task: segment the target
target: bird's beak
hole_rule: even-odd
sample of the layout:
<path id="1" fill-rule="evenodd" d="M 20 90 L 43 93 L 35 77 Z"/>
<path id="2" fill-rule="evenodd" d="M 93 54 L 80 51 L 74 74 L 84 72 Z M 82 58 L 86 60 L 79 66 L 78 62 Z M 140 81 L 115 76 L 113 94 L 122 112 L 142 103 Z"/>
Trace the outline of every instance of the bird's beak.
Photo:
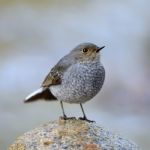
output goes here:
<path id="1" fill-rule="evenodd" d="M 104 48 L 106 47 L 104 46 L 101 47 L 96 50 L 96 54 L 97 53 L 103 49 Z"/>

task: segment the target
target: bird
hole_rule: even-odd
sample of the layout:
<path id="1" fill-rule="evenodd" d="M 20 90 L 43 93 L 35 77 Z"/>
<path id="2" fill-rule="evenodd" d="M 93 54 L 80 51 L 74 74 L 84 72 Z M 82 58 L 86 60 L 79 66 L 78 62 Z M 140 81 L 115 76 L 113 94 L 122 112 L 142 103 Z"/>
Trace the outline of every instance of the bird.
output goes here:
<path id="1" fill-rule="evenodd" d="M 62 118 L 65 120 L 69 119 L 65 113 L 63 104 L 64 102 L 72 104 L 74 103 L 80 105 L 83 115 L 83 117 L 78 118 L 82 120 L 91 121 L 87 117 L 83 108 L 83 104 L 88 101 L 90 100 L 98 94 L 102 87 L 105 79 L 105 70 L 101 62 L 101 51 L 105 46 L 100 47 L 95 44 L 88 42 L 86 43 L 82 43 L 78 45 L 74 48 L 66 55 L 60 59 L 56 65 L 52 68 L 44 80 L 40 88 L 34 92 L 28 95 L 24 100 L 25 103 L 33 102 L 42 99 L 48 101 L 59 101 L 60 103 L 63 115 Z"/>

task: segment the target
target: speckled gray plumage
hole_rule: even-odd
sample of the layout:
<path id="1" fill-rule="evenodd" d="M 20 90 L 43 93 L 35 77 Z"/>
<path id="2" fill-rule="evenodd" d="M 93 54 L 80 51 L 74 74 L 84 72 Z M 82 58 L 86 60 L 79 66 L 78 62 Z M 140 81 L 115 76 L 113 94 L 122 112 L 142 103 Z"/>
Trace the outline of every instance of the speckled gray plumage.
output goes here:
<path id="1" fill-rule="evenodd" d="M 102 65 L 99 61 L 88 61 L 90 62 L 78 63 L 74 64 L 70 66 L 68 70 L 66 71 L 62 77 L 62 81 L 60 85 L 58 85 L 50 86 L 50 89 L 53 95 L 59 100 L 71 103 L 82 103 L 87 101 L 94 97 L 100 90 L 102 86 L 104 81 L 105 73 L 104 69 Z"/>
<path id="2" fill-rule="evenodd" d="M 48 75 L 43 84 L 45 86 L 49 86 L 51 92 L 58 100 L 67 102 L 72 103 L 83 103 L 93 98 L 100 90 L 104 82 L 105 76 L 105 71 L 103 66 L 100 61 L 100 54 L 95 52 L 95 51 L 98 47 L 94 44 L 90 43 L 83 43 L 74 48 L 70 53 L 62 58 L 54 67 Z M 81 52 L 84 47 L 88 47 L 89 49 L 91 48 L 92 53 L 88 56 L 83 56 L 85 55 Z M 55 84 L 50 83 L 54 80 L 51 80 L 52 77 L 57 78 L 57 83 L 55 80 Z"/>

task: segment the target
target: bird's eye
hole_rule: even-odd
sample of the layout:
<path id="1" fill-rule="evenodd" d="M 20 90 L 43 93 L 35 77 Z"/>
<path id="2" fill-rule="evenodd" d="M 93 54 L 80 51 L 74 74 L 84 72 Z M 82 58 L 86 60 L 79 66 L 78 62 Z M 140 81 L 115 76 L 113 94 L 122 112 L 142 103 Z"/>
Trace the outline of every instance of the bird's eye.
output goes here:
<path id="1" fill-rule="evenodd" d="M 88 52 L 88 49 L 87 48 L 83 48 L 82 52 L 84 53 Z"/>

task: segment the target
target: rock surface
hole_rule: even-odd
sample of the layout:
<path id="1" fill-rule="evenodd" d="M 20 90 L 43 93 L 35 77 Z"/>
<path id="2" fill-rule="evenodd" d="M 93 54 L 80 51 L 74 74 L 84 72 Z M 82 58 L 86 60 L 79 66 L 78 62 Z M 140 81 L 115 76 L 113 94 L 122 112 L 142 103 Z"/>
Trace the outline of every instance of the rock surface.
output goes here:
<path id="1" fill-rule="evenodd" d="M 132 142 L 106 130 L 102 127 L 100 127 L 94 123 L 90 123 L 85 121 L 77 120 L 61 120 L 60 118 L 60 120 L 47 123 L 36 128 L 26 133 L 20 137 L 10 146 L 8 150 L 139 150 L 138 146 Z"/>

